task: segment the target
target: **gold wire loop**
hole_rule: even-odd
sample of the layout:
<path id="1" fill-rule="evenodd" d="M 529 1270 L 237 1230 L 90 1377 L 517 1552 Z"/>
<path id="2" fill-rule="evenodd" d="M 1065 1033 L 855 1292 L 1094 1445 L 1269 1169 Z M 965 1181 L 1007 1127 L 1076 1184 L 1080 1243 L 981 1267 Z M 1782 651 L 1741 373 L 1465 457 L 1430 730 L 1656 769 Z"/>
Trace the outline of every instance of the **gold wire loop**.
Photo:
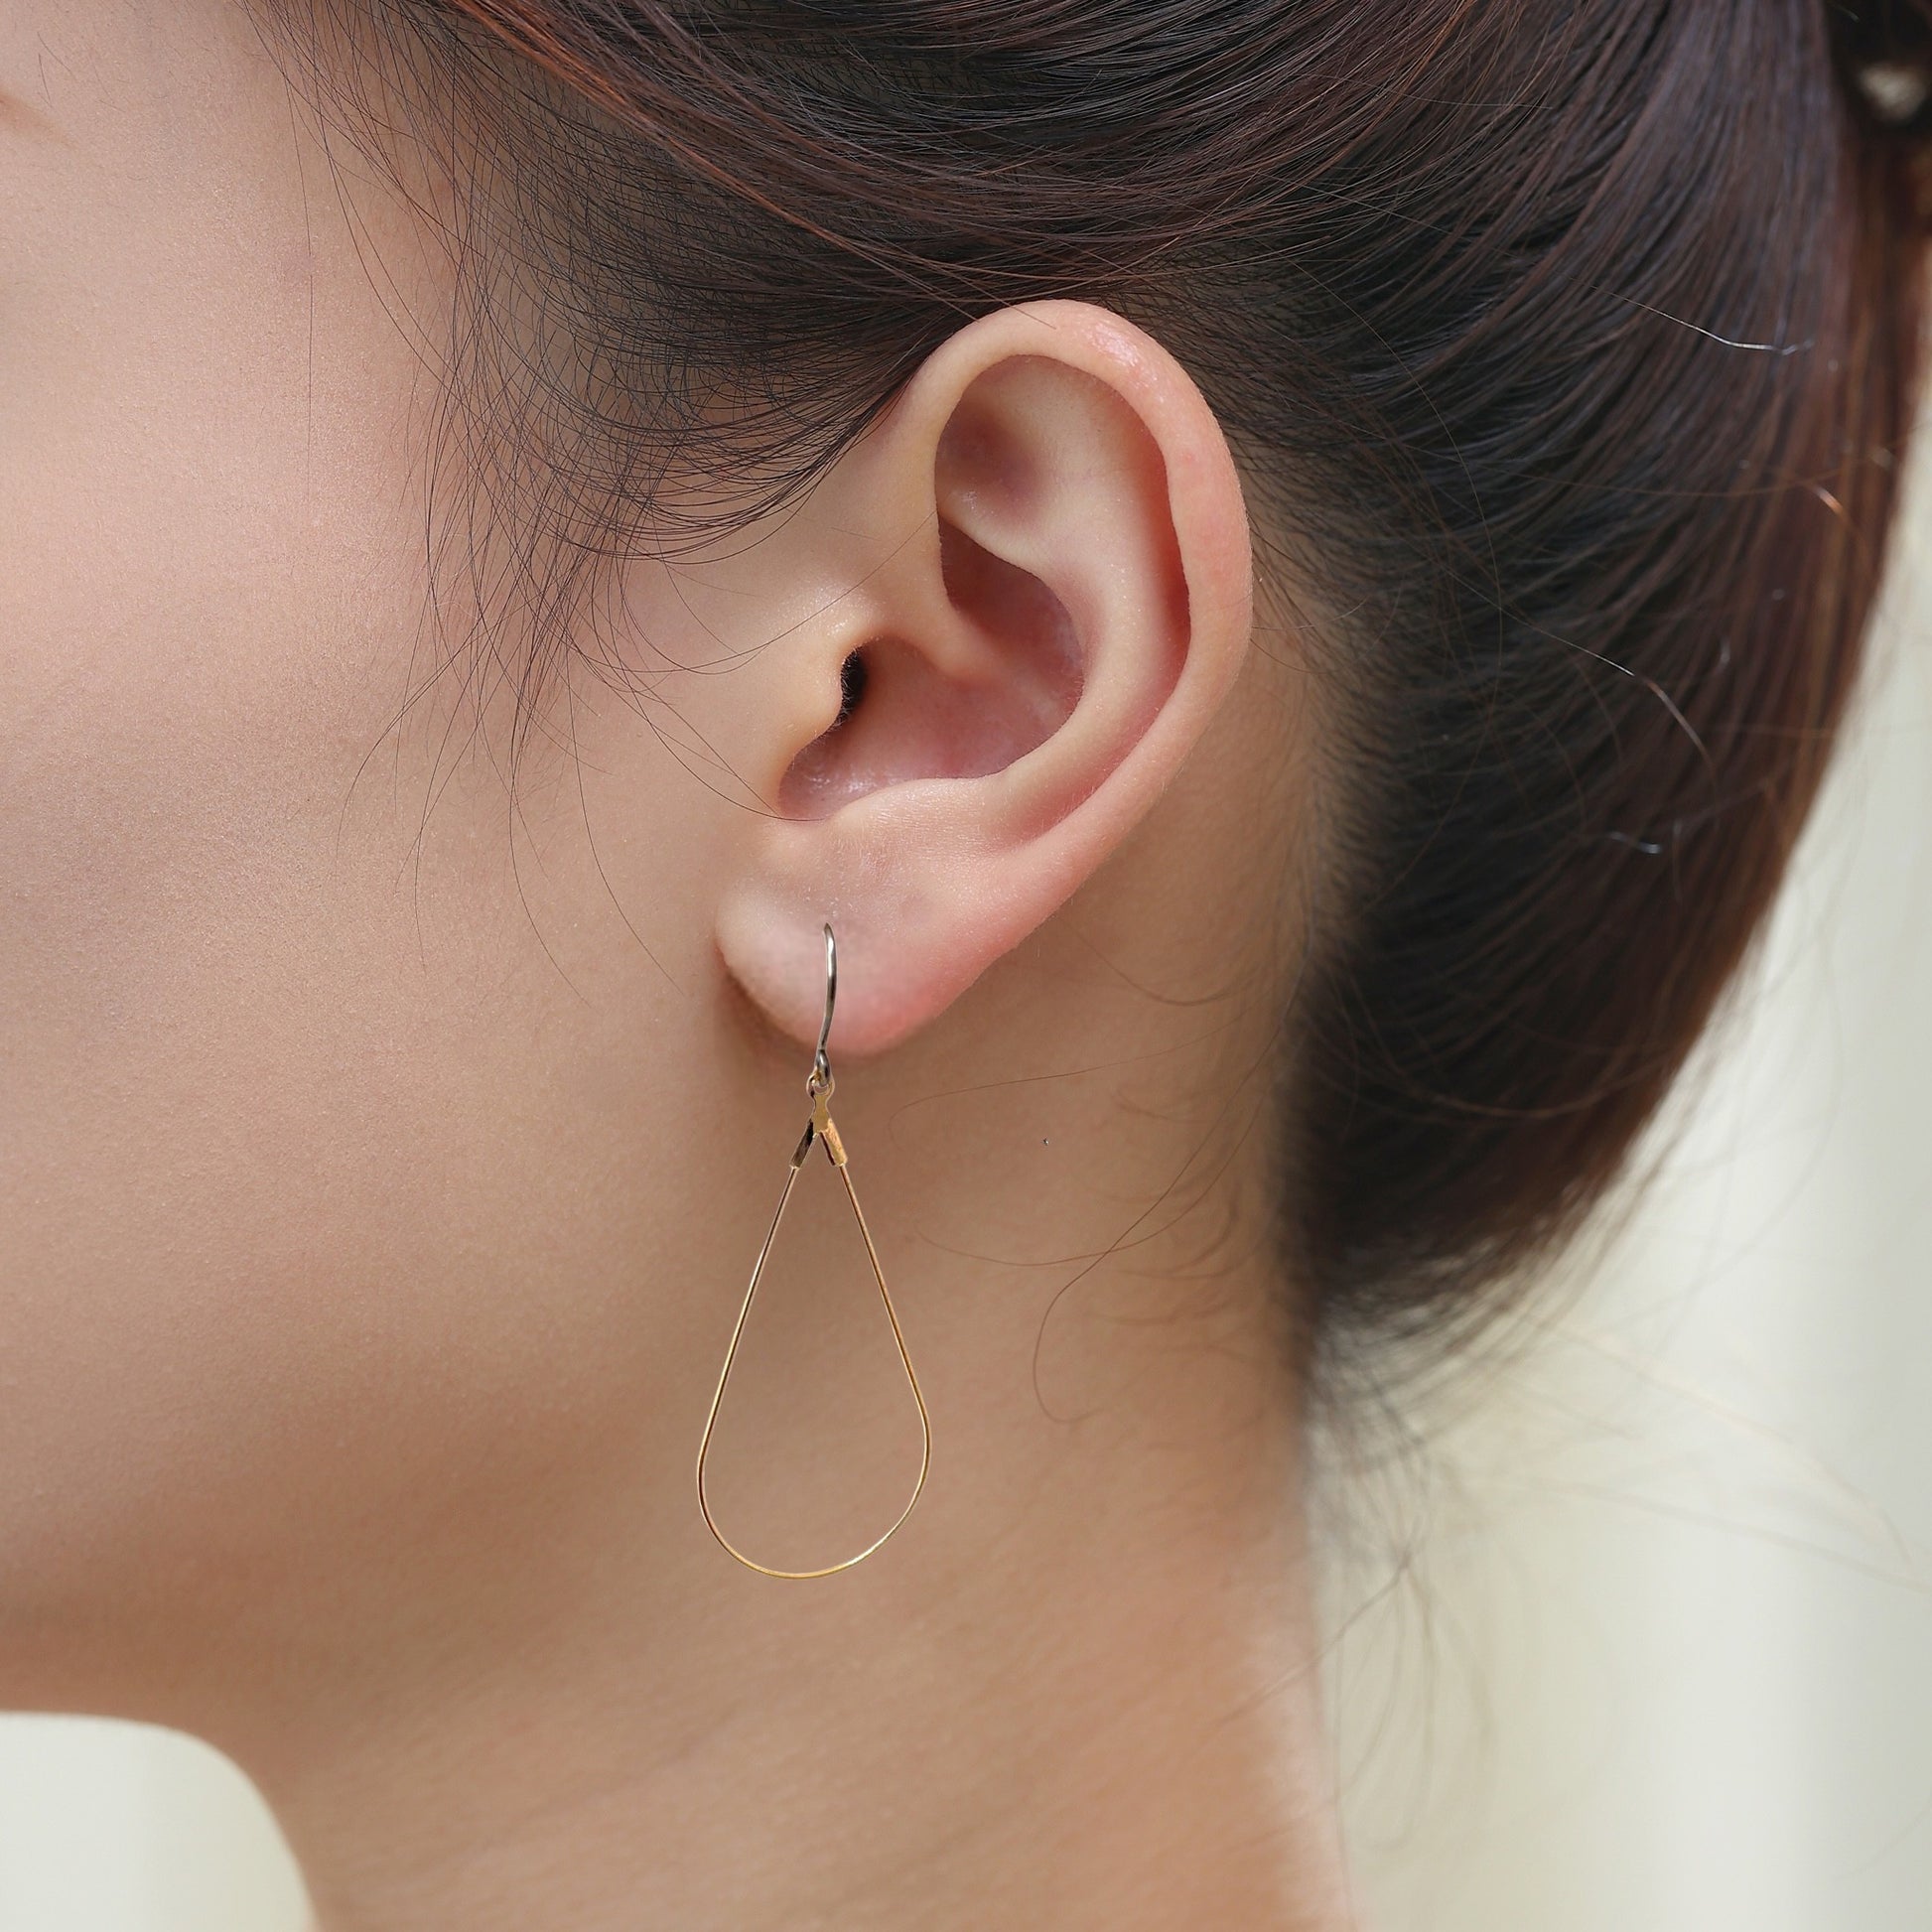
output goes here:
<path id="1" fill-rule="evenodd" d="M 823 927 L 826 944 L 826 987 L 823 1019 L 806 1087 L 813 1108 L 790 1162 L 778 1202 L 759 1253 L 732 1334 L 704 1427 L 697 1458 L 696 1481 L 700 1510 L 711 1535 L 725 1551 L 745 1567 L 766 1577 L 795 1581 L 813 1580 L 849 1570 L 880 1549 L 907 1519 L 924 1488 L 932 1454 L 930 1420 L 882 1266 L 852 1179 L 846 1151 L 828 1110 L 835 1084 L 827 1052 L 837 989 L 837 955 L 832 926 Z M 736 1548 L 713 1517 L 707 1489 L 708 1454 L 713 1433 L 749 1314 L 798 1177 L 815 1142 L 821 1143 L 840 1177 L 859 1228 L 918 1415 L 922 1435 L 918 1473 L 908 1500 L 886 1530 L 857 1554 L 822 1568 L 793 1571 L 765 1566 Z"/>

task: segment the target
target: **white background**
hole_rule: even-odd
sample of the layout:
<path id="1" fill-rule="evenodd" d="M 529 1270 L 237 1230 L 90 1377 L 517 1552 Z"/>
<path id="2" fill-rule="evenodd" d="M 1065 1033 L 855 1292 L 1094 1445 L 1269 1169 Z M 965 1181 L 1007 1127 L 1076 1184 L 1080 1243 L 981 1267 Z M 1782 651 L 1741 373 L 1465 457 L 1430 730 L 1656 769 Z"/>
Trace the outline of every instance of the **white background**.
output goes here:
<path id="1" fill-rule="evenodd" d="M 1560 1286 L 1415 1420 L 1427 1439 L 1419 1456 L 1330 1483 L 1337 1762 L 1368 1915 L 1381 1932 L 1920 1932 L 1932 1927 L 1932 518 L 1914 513 L 1861 720 L 1751 985 L 1670 1127 L 1664 1173 L 1631 1226 L 1589 1282 Z M 224 1762 L 189 1739 L 95 1722 L 0 1719 L 0 1932 L 298 1932 L 301 1890 L 258 1798 Z"/>

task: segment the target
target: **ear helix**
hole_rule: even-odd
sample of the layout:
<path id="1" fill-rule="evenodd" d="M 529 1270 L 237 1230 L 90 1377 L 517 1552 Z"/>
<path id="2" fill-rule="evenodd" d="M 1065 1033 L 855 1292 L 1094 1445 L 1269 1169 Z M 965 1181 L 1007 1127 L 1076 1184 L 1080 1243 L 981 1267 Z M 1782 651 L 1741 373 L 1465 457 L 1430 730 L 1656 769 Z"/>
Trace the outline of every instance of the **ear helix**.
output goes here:
<path id="1" fill-rule="evenodd" d="M 832 926 L 825 924 L 826 982 L 823 1017 L 807 1085 L 812 1110 L 793 1154 L 775 1211 L 758 1255 L 732 1334 L 704 1427 L 697 1457 L 696 1481 L 699 1506 L 706 1526 L 719 1545 L 742 1565 L 763 1576 L 792 1581 L 813 1580 L 849 1570 L 879 1550 L 905 1521 L 922 1493 L 932 1456 L 929 1418 L 874 1242 L 856 1193 L 845 1148 L 828 1109 L 835 1085 L 827 1051 L 837 990 L 837 952 Z M 854 1555 L 821 1568 L 793 1571 L 766 1566 L 739 1550 L 726 1536 L 713 1515 L 707 1488 L 707 1464 L 712 1436 L 748 1318 L 797 1179 L 815 1142 L 821 1144 L 842 1181 L 864 1245 L 919 1418 L 921 1437 L 920 1464 L 911 1494 L 897 1518 L 876 1539 Z"/>

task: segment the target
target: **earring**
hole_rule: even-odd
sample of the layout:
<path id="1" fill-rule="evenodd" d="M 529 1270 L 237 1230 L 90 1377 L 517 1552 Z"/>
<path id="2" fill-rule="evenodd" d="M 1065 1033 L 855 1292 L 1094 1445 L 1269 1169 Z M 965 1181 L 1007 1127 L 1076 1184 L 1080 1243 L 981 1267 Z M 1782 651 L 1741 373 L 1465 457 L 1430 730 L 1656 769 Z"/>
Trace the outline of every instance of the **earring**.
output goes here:
<path id="1" fill-rule="evenodd" d="M 908 1518 L 925 1485 L 932 1452 L 929 1418 L 882 1267 L 852 1180 L 847 1154 L 828 1109 L 835 1084 L 827 1053 L 837 988 L 837 952 L 832 926 L 825 924 L 826 980 L 823 1017 L 807 1086 L 812 1111 L 791 1159 L 777 1205 L 759 1253 L 732 1334 L 701 1438 L 696 1470 L 698 1501 L 706 1526 L 719 1545 L 742 1565 L 763 1576 L 786 1580 L 813 1580 L 849 1570 L 880 1549 Z M 893 1524 L 857 1554 L 821 1568 L 804 1570 L 770 1568 L 746 1555 L 725 1536 L 712 1513 L 706 1485 L 707 1459 L 712 1436 L 746 1323 L 796 1181 L 814 1143 L 821 1143 L 840 1177 L 860 1231 L 897 1350 L 918 1413 L 922 1443 L 918 1474 L 910 1496 Z"/>

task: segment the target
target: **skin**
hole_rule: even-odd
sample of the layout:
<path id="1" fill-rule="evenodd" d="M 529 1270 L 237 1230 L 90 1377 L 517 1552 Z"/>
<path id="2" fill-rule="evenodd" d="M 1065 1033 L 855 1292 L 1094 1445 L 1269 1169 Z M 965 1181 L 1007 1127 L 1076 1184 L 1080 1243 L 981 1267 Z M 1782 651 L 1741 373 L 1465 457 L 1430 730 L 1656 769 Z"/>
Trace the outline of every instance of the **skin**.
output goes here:
<path id="1" fill-rule="evenodd" d="M 433 664 L 424 482 L 453 268 L 424 207 L 343 161 L 229 0 L 20 0 L 0 13 L 0 1704 L 135 1716 L 206 1735 L 259 1780 L 302 1860 L 325 1932 L 650 1925 L 685 1932 L 1347 1923 L 1315 1693 L 1297 1401 L 1270 1228 L 1273 1088 L 1311 847 L 1313 709 L 1293 633 L 1254 646 L 1247 515 L 1219 426 L 1161 345 L 1099 309 L 1047 303 L 966 326 L 803 503 L 703 558 L 626 567 L 615 605 L 634 702 L 569 668 L 511 784 L 503 704 Z M 934 1419 L 931 1483 L 903 1531 L 860 1570 L 815 1584 L 770 1583 L 729 1561 L 695 1509 L 692 1461 L 736 1306 L 804 1116 L 827 917 L 841 938 L 837 1114 Z M 892 1520 L 917 1463 L 912 1408 L 830 1170 L 813 1157 L 720 1424 L 714 1494 L 736 1539 L 777 1565 L 832 1561 Z M 830 735 L 852 649 L 874 673 L 853 719 Z"/>

